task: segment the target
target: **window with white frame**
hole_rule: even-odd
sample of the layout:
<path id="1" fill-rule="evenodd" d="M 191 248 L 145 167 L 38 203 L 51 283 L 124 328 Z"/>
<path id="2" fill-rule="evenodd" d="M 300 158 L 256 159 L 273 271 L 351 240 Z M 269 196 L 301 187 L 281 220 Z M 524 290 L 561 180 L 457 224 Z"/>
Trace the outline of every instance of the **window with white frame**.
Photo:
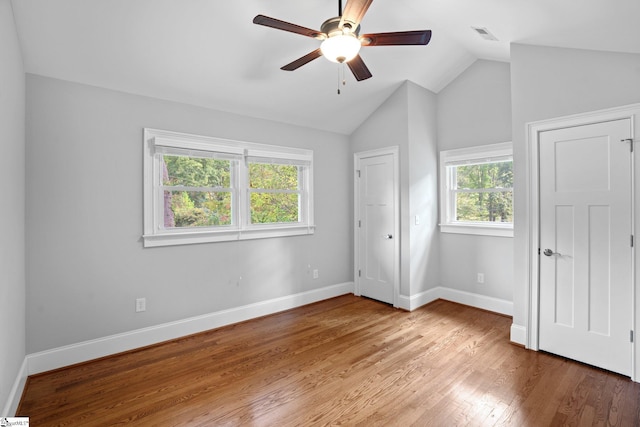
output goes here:
<path id="1" fill-rule="evenodd" d="M 151 129 L 144 129 L 144 246 L 149 247 L 310 234 L 314 233 L 312 180 L 313 152 L 308 150 L 243 142 Z"/>
<path id="2" fill-rule="evenodd" d="M 441 232 L 503 236 L 513 237 L 513 152 L 511 142 L 481 146 L 444 151 L 440 151 L 440 177 L 441 189 L 440 196 L 441 218 Z"/>

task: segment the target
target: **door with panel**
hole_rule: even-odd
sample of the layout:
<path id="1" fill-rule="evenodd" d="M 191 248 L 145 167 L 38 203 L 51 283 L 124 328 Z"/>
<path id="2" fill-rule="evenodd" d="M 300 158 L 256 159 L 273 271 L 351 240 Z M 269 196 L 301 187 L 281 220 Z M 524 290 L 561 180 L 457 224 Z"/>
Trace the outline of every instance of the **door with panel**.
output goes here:
<path id="1" fill-rule="evenodd" d="M 397 286 L 398 250 L 396 231 L 397 199 L 397 183 L 394 153 L 381 153 L 357 157 L 357 218 L 357 226 L 358 252 L 357 256 L 358 274 L 357 278 L 360 295 L 368 297 L 394 305 Z"/>
<path id="2" fill-rule="evenodd" d="M 626 375 L 631 374 L 632 278 L 632 168 L 633 156 L 630 144 L 631 121 L 626 119 L 553 130 L 542 132 L 539 138 L 540 223 L 539 348 L 543 350 Z"/>

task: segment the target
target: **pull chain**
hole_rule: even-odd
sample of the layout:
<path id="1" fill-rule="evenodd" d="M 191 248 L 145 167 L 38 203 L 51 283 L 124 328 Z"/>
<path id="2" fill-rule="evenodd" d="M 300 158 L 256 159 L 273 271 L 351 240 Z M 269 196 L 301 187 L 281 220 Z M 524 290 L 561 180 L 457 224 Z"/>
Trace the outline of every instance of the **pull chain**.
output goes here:
<path id="1" fill-rule="evenodd" d="M 338 81 L 337 94 L 339 95 L 341 94 L 340 85 L 342 82 L 342 86 L 346 86 L 345 69 L 344 61 L 343 63 L 339 64 L 338 75 Z"/>

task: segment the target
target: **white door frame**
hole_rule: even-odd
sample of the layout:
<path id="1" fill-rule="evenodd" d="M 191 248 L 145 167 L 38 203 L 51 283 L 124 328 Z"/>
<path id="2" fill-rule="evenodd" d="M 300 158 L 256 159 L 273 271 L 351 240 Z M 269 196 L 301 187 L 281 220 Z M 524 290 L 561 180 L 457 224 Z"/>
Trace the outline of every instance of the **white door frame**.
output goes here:
<path id="1" fill-rule="evenodd" d="M 393 229 L 394 241 L 394 276 L 393 306 L 398 307 L 400 288 L 400 198 L 399 165 L 399 146 L 392 146 L 383 148 L 354 153 L 354 261 L 354 295 L 361 296 L 359 270 L 360 249 L 359 238 L 359 226 L 360 214 L 359 209 L 360 203 L 358 174 L 360 167 L 360 160 L 366 158 L 384 155 L 392 155 L 393 161 L 394 173 L 394 224 Z"/>
<path id="2" fill-rule="evenodd" d="M 525 347 L 534 350 L 539 350 L 539 256 L 538 251 L 540 247 L 539 184 L 539 145 L 541 132 L 608 121 L 624 119 L 631 119 L 631 137 L 636 138 L 635 129 L 640 127 L 640 104 L 634 104 L 625 106 L 529 123 L 527 125 L 527 153 L 529 157 L 527 180 L 529 199 L 528 213 L 529 221 L 528 239 L 529 245 L 527 249 L 528 255 L 528 315 L 525 319 L 527 333 Z M 632 257 L 632 299 L 630 303 L 632 312 L 632 325 L 628 326 L 633 330 L 635 336 L 640 330 L 640 320 L 636 314 L 640 305 L 640 292 L 636 291 L 638 284 L 637 278 L 635 273 L 639 265 L 638 252 L 634 247 Z M 632 184 L 632 210 L 631 233 L 635 235 L 636 212 L 640 212 L 640 198 L 635 196 L 635 188 L 640 188 L 640 184 L 634 170 L 634 160 L 631 164 Z M 637 382 L 640 377 L 640 353 L 636 351 L 638 338 L 634 336 L 634 341 L 631 347 L 631 379 Z M 640 149 L 640 144 L 636 144 L 636 149 Z"/>

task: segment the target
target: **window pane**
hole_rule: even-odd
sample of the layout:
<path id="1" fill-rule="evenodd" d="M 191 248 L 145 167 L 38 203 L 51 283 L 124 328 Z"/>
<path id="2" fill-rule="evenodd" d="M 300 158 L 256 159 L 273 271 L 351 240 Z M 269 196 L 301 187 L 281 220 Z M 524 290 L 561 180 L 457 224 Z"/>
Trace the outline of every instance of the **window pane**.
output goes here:
<path id="1" fill-rule="evenodd" d="M 230 188 L 231 164 L 231 160 L 222 160 L 210 158 L 203 158 L 184 156 L 163 155 L 164 163 L 166 167 L 166 172 L 163 176 L 163 185 L 168 186 L 209 187 Z"/>
<path id="2" fill-rule="evenodd" d="M 286 223 L 299 222 L 299 195 L 287 193 L 270 193 L 252 192 L 250 196 L 251 216 L 251 224 L 281 223 Z"/>
<path id="3" fill-rule="evenodd" d="M 456 221 L 465 222 L 502 222 L 513 223 L 513 195 L 512 191 L 506 191 L 504 192 L 498 192 L 456 193 Z"/>
<path id="4" fill-rule="evenodd" d="M 456 168 L 456 181 L 458 189 L 477 189 L 500 188 L 513 188 L 513 182 L 512 161 L 507 162 L 485 163 L 481 164 L 458 166 Z"/>
<path id="5" fill-rule="evenodd" d="M 231 192 L 198 192 L 176 191 L 164 191 L 164 228 L 185 227 L 199 227 L 229 225 L 232 223 L 231 207 Z"/>
<path id="6" fill-rule="evenodd" d="M 250 188 L 255 189 L 269 189 L 292 190 L 297 190 L 299 187 L 298 176 L 298 166 L 294 165 L 268 164 L 258 163 L 249 163 L 249 174 Z"/>

